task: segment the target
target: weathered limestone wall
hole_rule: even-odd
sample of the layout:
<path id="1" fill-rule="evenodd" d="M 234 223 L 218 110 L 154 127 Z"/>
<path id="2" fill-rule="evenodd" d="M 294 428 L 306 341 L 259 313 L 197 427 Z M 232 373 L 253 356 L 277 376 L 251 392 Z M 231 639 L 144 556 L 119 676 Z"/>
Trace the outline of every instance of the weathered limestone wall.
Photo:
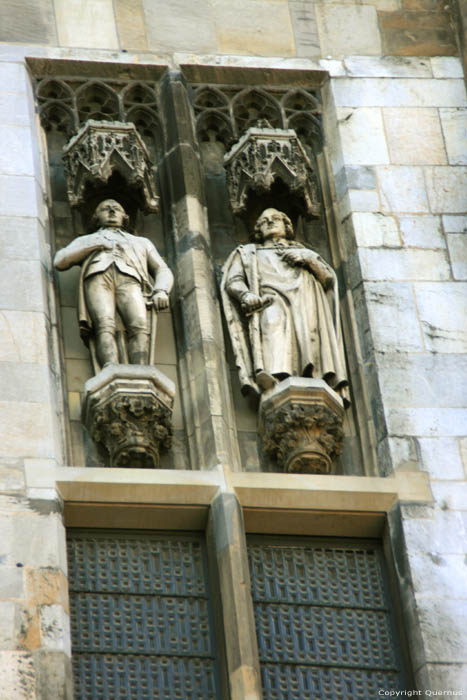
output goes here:
<path id="1" fill-rule="evenodd" d="M 294 66 L 330 71 L 325 91 L 325 128 L 343 273 L 349 290 L 362 371 L 373 412 L 374 446 L 381 475 L 421 470 L 429 474 L 435 502 L 433 506 L 407 505 L 394 508 L 389 525 L 418 688 L 461 690 L 467 667 L 467 608 L 464 559 L 466 552 L 467 397 L 467 307 L 466 96 L 449 11 L 444 4 L 422 0 L 373 0 L 365 4 L 271 0 L 233 2 L 203 0 L 156 3 L 151 0 L 4 0 L 0 5 L 0 244 L 0 325 L 0 479 L 2 490 L 0 573 L 0 698 L 68 698 L 69 644 L 64 531 L 53 473 L 55 464 L 65 464 L 61 413 L 62 391 L 56 338 L 47 206 L 51 206 L 41 138 L 24 56 L 143 63 L 165 60 L 171 67 L 190 62 L 271 68 Z M 204 412 L 189 435 L 191 456 L 206 469 L 224 468 L 238 463 L 238 451 L 223 415 L 226 369 L 219 366 L 219 314 L 202 284 L 212 274 L 204 252 L 186 246 L 185 231 L 199 231 L 202 243 L 209 242 L 203 196 L 188 175 L 183 187 L 173 184 L 179 267 L 186 311 L 200 345 L 188 347 L 181 364 L 185 411 L 198 400 L 200 381 L 205 395 Z M 187 126 L 186 148 L 173 151 L 172 164 L 190 169 L 195 160 Z M 202 422 L 213 432 L 211 444 L 203 439 Z M 169 99 L 182 100 L 174 85 Z M 213 376 L 223 375 L 221 393 Z"/>
<path id="2" fill-rule="evenodd" d="M 40 153 L 41 147 L 29 77 L 22 60 L 0 60 L 0 137 L 2 144 L 0 159 L 0 243 L 2 252 L 0 266 L 0 485 L 2 494 L 0 498 L 0 698 L 65 697 L 63 688 L 70 687 L 69 674 L 70 641 L 62 505 L 53 484 L 46 488 L 28 487 L 25 477 L 26 468 L 36 474 L 63 461 L 62 427 L 58 409 L 61 388 L 53 330 L 55 318 L 51 289 L 51 265 L 48 239 L 47 184 Z"/>
<path id="3" fill-rule="evenodd" d="M 411 637 L 416 681 L 420 688 L 453 689 L 462 686 L 461 662 L 465 662 L 467 600 L 464 579 L 465 533 L 465 454 L 467 375 L 467 339 L 465 321 L 467 314 L 466 159 L 465 142 L 466 125 L 465 92 L 460 63 L 456 58 L 413 59 L 404 61 L 359 57 L 334 63 L 328 103 L 335 105 L 335 120 L 329 106 L 331 160 L 335 178 L 339 217 L 344 227 L 347 274 L 353 294 L 365 369 L 374 397 L 381 391 L 381 413 L 375 422 L 379 469 L 386 475 L 394 469 L 404 471 L 423 470 L 429 473 L 436 504 L 432 507 L 404 507 L 391 521 L 407 619 L 414 615 L 420 619 L 421 638 Z M 407 594 L 408 580 L 415 596 L 410 603 Z"/>

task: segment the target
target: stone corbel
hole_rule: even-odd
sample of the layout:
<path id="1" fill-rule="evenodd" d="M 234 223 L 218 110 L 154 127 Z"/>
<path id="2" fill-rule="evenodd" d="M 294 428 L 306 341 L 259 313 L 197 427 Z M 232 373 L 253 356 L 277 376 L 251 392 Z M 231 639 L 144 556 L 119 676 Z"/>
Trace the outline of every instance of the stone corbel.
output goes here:
<path id="1" fill-rule="evenodd" d="M 172 418 L 175 389 L 173 382 L 155 367 L 132 365 L 108 365 L 96 376 L 86 381 L 82 411 L 82 421 L 102 454 L 111 467 L 159 468 L 160 464 L 160 452 L 170 448 L 172 439 Z"/>
<path id="2" fill-rule="evenodd" d="M 159 209 L 159 199 L 147 149 L 134 124 L 121 122 L 88 120 L 64 148 L 63 155 L 68 197 L 72 208 L 84 204 L 86 185 L 106 184 L 113 172 L 118 172 L 124 179 L 129 187 L 140 192 L 144 213 L 157 212 Z"/>
<path id="3" fill-rule="evenodd" d="M 311 163 L 294 129 L 288 130 L 258 127 L 252 127 L 246 132 L 224 157 L 230 201 L 234 214 L 241 214 L 245 212 L 250 189 L 259 194 L 268 193 L 276 180 L 280 179 L 291 193 L 303 200 L 307 215 L 319 216 L 320 212 L 317 179 Z"/>
<path id="4" fill-rule="evenodd" d="M 298 377 L 290 377 L 262 395 L 260 407 L 260 432 L 263 453 L 276 461 L 282 471 L 290 473 L 325 474 L 331 473 L 333 460 L 341 453 L 343 440 L 343 423 L 344 409 L 342 399 L 323 380 Z"/>

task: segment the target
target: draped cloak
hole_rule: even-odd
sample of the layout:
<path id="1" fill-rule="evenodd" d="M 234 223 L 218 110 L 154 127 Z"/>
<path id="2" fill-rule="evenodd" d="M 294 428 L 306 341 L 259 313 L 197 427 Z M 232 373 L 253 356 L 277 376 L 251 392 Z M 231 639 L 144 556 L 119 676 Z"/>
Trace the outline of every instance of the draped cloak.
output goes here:
<path id="1" fill-rule="evenodd" d="M 259 371 L 275 376 L 285 375 L 306 376 L 323 379 L 349 403 L 343 346 L 341 338 L 338 299 L 337 278 L 331 267 L 317 254 L 307 249 L 326 271 L 330 284 L 327 291 L 313 273 L 306 267 L 291 264 L 282 259 L 274 246 L 249 244 L 237 246 L 224 265 L 221 291 L 225 315 L 227 320 L 243 394 L 249 391 L 261 392 L 255 380 Z M 259 296 L 269 296 L 273 298 L 272 303 L 247 317 L 242 311 L 239 302 L 229 294 L 229 285 L 240 280 L 244 282 L 250 292 Z M 281 245 L 282 250 L 304 249 L 300 243 L 293 241 Z"/>

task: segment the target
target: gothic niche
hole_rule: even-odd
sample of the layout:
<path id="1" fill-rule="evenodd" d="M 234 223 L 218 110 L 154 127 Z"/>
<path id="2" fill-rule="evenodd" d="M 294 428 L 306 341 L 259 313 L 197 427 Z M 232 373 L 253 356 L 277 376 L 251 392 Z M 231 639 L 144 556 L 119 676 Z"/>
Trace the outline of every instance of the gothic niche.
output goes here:
<path id="1" fill-rule="evenodd" d="M 170 447 L 172 432 L 172 416 L 175 388 L 172 381 L 153 366 L 158 312 L 168 307 L 174 276 L 151 241 L 128 231 L 129 218 L 121 203 L 110 197 L 108 184 L 116 172 L 126 184 L 127 198 L 135 200 L 135 206 L 147 212 L 158 211 L 158 200 L 150 159 L 146 148 L 133 124 L 89 120 L 64 148 L 64 156 L 68 195 L 72 206 L 84 208 L 89 205 L 85 195 L 92 190 L 92 200 L 96 200 L 100 189 L 107 194 L 97 206 L 91 219 L 91 232 L 77 237 L 56 253 L 54 263 L 56 270 L 66 270 L 76 265 L 81 267 L 78 294 L 78 319 L 81 337 L 89 349 L 95 376 L 85 383 L 82 420 L 102 454 L 106 455 L 111 467 L 159 467 L 161 449 Z"/>

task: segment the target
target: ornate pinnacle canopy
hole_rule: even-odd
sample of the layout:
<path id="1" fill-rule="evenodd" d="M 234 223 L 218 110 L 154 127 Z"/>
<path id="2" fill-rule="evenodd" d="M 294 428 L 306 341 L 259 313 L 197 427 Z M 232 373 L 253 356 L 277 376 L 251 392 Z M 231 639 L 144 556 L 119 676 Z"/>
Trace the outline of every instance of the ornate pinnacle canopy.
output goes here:
<path id="1" fill-rule="evenodd" d="M 84 201 L 86 184 L 94 185 L 107 182 L 114 172 L 118 172 L 128 184 L 130 188 L 137 190 L 142 201 L 142 208 L 146 213 L 159 211 L 159 203 L 153 171 L 147 149 L 134 124 L 121 122 L 88 120 L 64 148 L 63 156 L 69 201 L 72 207 L 80 206 Z"/>
<path id="2" fill-rule="evenodd" d="M 245 211 L 250 189 L 260 194 L 269 191 L 276 179 L 282 180 L 292 194 L 297 195 L 303 200 L 306 212 L 310 215 L 319 215 L 320 211 L 316 177 L 311 163 L 294 129 L 276 129 L 262 126 L 249 128 L 246 132 L 224 157 L 230 200 L 233 212 L 238 215 Z"/>

